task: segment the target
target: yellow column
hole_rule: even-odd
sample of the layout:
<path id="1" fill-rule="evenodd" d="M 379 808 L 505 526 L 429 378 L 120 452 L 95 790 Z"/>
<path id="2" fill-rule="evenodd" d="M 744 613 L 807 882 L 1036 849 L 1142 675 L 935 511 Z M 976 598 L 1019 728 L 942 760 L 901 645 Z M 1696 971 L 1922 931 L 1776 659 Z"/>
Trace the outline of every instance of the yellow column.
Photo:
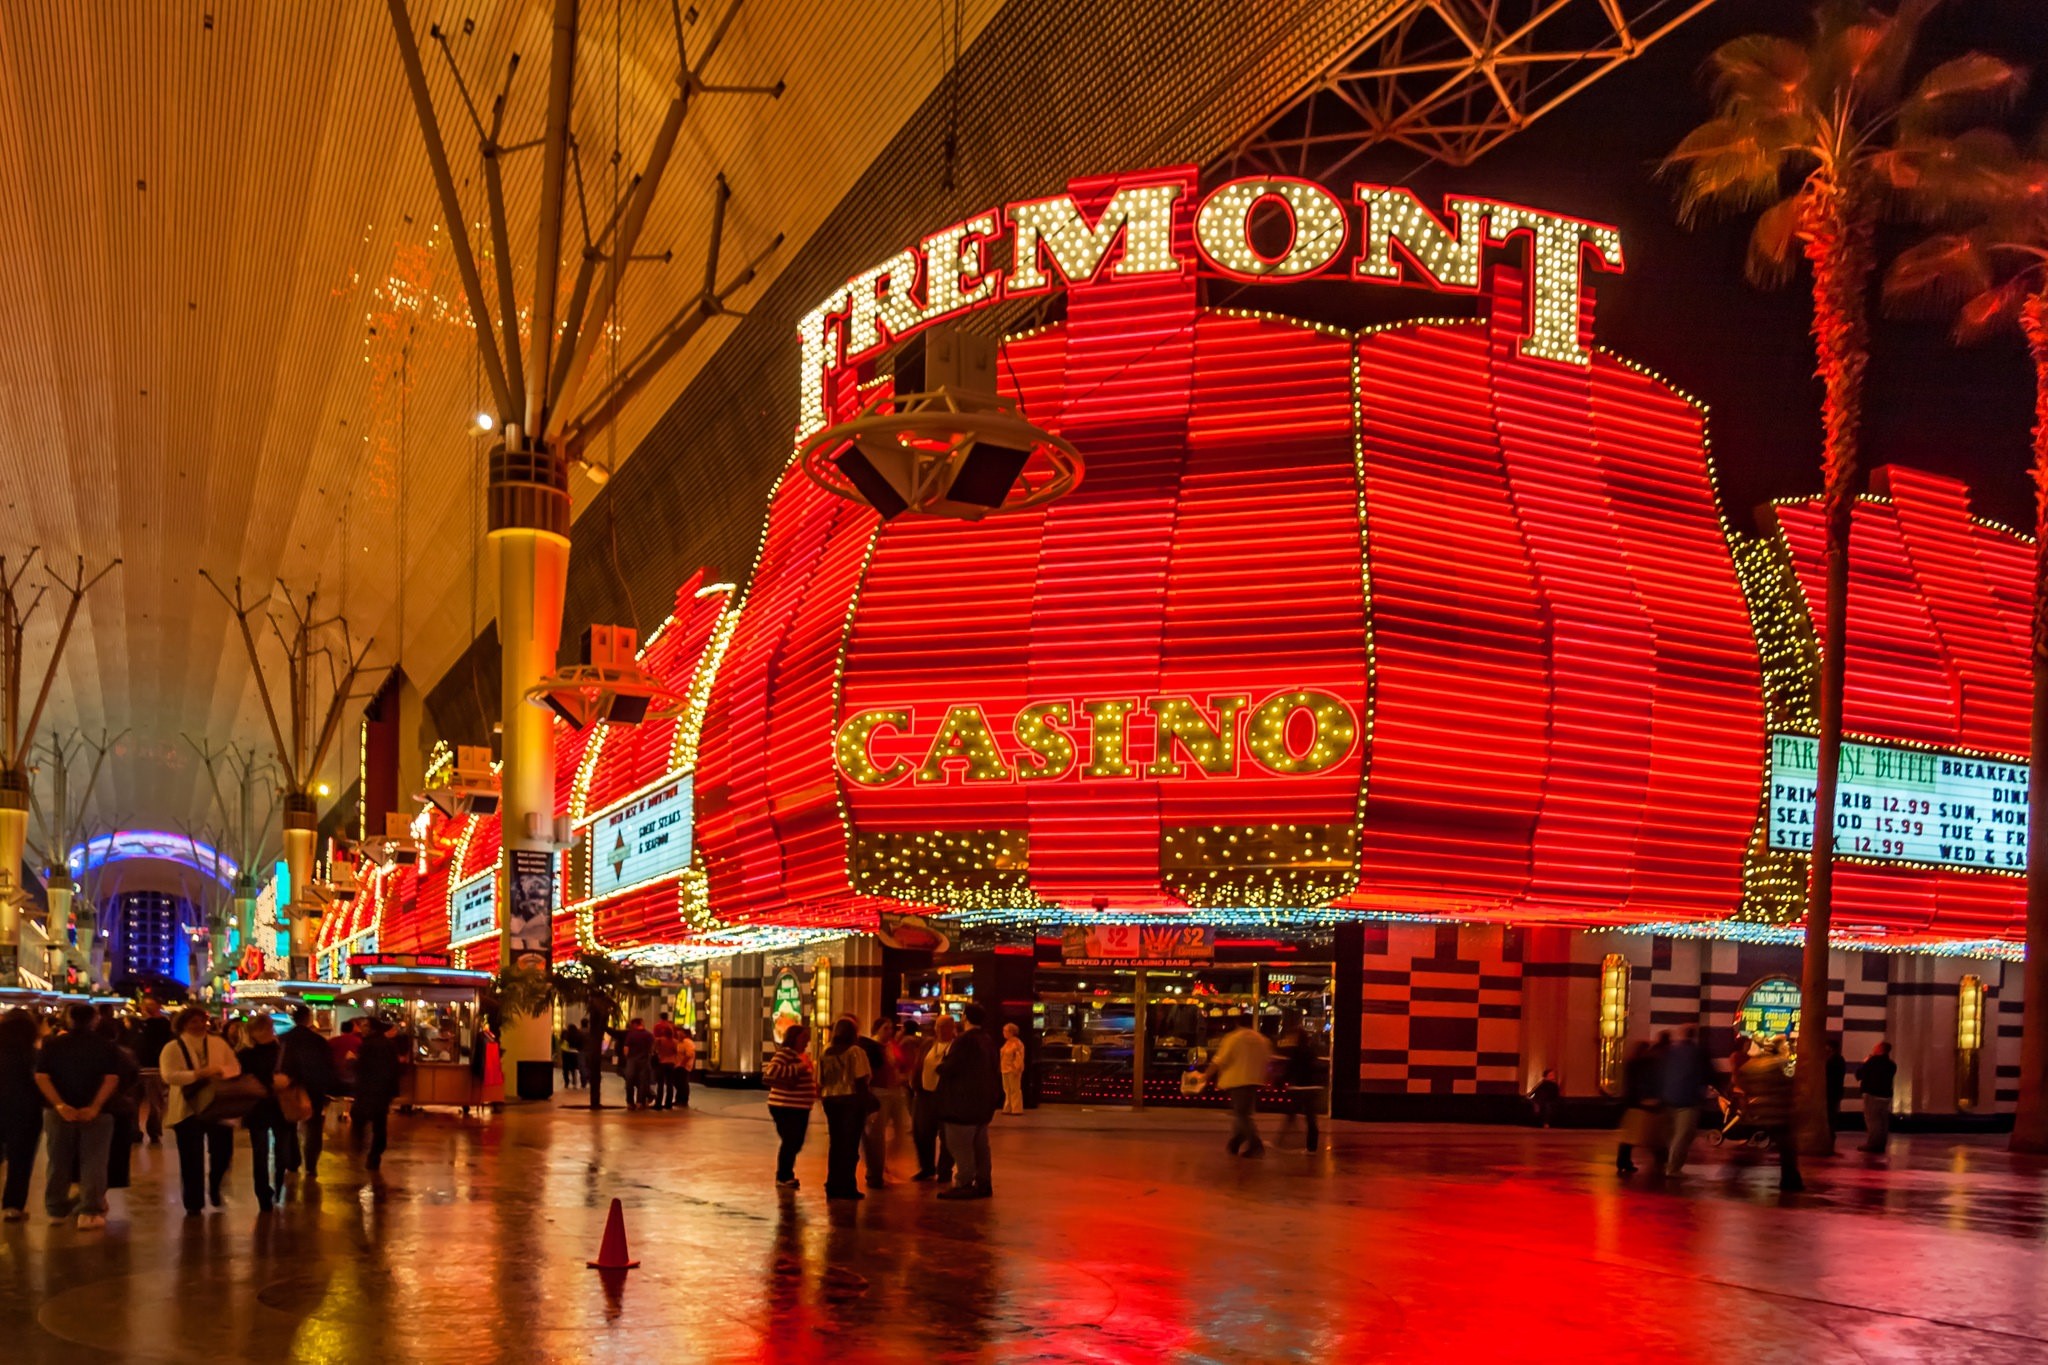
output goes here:
<path id="1" fill-rule="evenodd" d="M 318 910 L 311 897 L 317 830 L 317 808 L 313 797 L 305 793 L 288 793 L 284 802 L 282 847 L 290 881 L 291 903 L 280 911 L 287 915 L 290 941 L 290 961 L 287 976 L 304 980 L 311 975 L 311 961 L 318 940 Z"/>
<path id="2" fill-rule="evenodd" d="M 499 901 L 500 957 L 507 970 L 547 971 L 551 959 L 552 908 L 559 903 L 560 887 L 553 887 L 554 744 L 549 710 L 526 702 L 526 693 L 556 668 L 569 556 L 566 468 L 546 449 L 494 451 L 489 536 L 497 551 L 499 586 L 498 632 L 501 649 L 501 797 L 504 891 Z M 545 1097 L 552 1084 L 551 1030 L 547 1012 L 528 1014 L 506 1010 L 501 1037 L 508 1088 L 525 1097 Z"/>
<path id="3" fill-rule="evenodd" d="M 11 986 L 18 983 L 21 925 L 19 896 L 23 885 L 22 870 L 28 819 L 28 794 L 26 774 L 18 770 L 0 773 L 0 985 Z"/>

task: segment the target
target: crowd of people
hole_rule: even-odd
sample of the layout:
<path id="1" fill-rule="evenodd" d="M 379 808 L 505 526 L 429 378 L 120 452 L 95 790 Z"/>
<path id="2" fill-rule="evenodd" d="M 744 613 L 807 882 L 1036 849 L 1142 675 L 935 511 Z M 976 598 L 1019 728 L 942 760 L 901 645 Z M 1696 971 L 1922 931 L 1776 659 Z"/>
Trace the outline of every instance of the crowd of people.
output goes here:
<path id="1" fill-rule="evenodd" d="M 29 1186 L 39 1150 L 46 1157 L 45 1210 L 54 1224 L 73 1220 L 84 1231 L 105 1226 L 109 1191 L 127 1188 L 133 1147 L 160 1144 L 167 1128 L 176 1150 L 182 1203 L 188 1218 L 223 1205 L 239 1127 L 248 1139 L 253 1190 L 259 1210 L 269 1211 L 295 1176 L 317 1181 L 329 1106 L 347 1096 L 351 1134 L 369 1141 L 364 1166 L 375 1173 L 387 1146 L 389 1110 L 399 1097 L 402 1053 L 384 1019 L 349 1020 L 332 1038 L 319 1031 L 306 1007 L 294 1009 L 291 1027 L 281 1034 L 271 1016 L 258 1014 L 220 1024 L 204 1009 L 192 1005 L 169 1017 L 158 1001 L 144 997 L 133 1018 L 120 1019 L 108 1007 L 74 1003 L 55 1023 L 21 1007 L 0 1015 L 0 1156 L 6 1166 L 0 1213 L 9 1223 L 26 1218 Z"/>
<path id="2" fill-rule="evenodd" d="M 697 1068 L 698 1041 L 690 1029 L 675 1023 L 668 1012 L 662 1012 L 651 1027 L 635 1016 L 622 1028 L 612 1028 L 587 1017 L 564 1028 L 556 1042 L 565 1089 L 587 1088 L 589 1107 L 602 1108 L 602 1084 L 608 1068 L 617 1072 L 624 1086 L 628 1110 L 667 1111 L 689 1107 L 692 1079 Z"/>
<path id="3" fill-rule="evenodd" d="M 778 1138 L 775 1183 L 788 1191 L 801 1187 L 793 1164 L 807 1141 L 813 1109 L 823 1109 L 827 1132 L 827 1199 L 853 1201 L 864 1198 L 860 1183 L 875 1191 L 887 1185 L 887 1157 L 909 1146 L 917 1159 L 912 1181 L 943 1183 L 939 1199 L 980 1200 L 993 1195 L 989 1129 L 997 1112 L 1021 1113 L 1024 1047 L 1015 1024 L 1005 1025 L 1002 1043 L 991 1035 L 983 1006 L 968 1003 L 958 1021 L 941 1015 L 928 1035 L 915 1022 L 881 1018 L 866 1035 L 851 1015 L 836 1020 L 824 1050 L 813 1060 L 809 1025 L 790 1023 L 764 1067 L 769 1110 Z"/>
<path id="4" fill-rule="evenodd" d="M 1790 1039 L 1740 1037 L 1724 1072 L 1716 1068 L 1695 1027 L 1637 1042 L 1624 1060 L 1621 1079 L 1624 1111 L 1616 1155 L 1617 1173 L 1625 1177 L 1637 1172 L 1636 1153 L 1644 1151 L 1652 1171 L 1673 1178 L 1682 1174 L 1703 1119 L 1746 1139 L 1753 1135 L 1779 1155 L 1781 1191 L 1796 1192 L 1804 1188 L 1794 1136 L 1794 1054 Z M 1882 1154 L 1887 1147 L 1896 1067 L 1888 1041 L 1879 1041 L 1857 1071 L 1865 1121 L 1865 1153 Z M 1829 1038 L 1824 1083 L 1831 1125 L 1839 1120 L 1848 1069 L 1837 1039 Z M 1558 1101 L 1554 1073 L 1548 1072 L 1530 1097 L 1538 1123 L 1548 1127 Z"/>

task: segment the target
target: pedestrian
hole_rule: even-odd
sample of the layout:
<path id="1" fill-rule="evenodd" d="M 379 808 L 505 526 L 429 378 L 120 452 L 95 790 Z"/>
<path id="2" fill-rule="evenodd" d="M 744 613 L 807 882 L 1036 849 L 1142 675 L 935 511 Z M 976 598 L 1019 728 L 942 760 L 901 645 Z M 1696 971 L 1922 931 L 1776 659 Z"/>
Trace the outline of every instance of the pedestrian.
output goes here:
<path id="1" fill-rule="evenodd" d="M 199 1216 L 207 1204 L 219 1208 L 223 1202 L 223 1185 L 232 1160 L 233 1128 L 204 1112 L 213 1099 L 213 1086 L 241 1074 L 238 1059 L 226 1039 L 211 1032 L 206 1010 L 191 1006 L 176 1016 L 173 1038 L 159 1057 L 159 1069 L 168 1091 L 166 1119 L 178 1148 L 182 1198 L 187 1217 Z"/>
<path id="2" fill-rule="evenodd" d="M 951 1182 L 954 1170 L 952 1155 L 946 1140 L 938 1099 L 939 1069 L 956 1036 L 956 1023 L 950 1016 L 942 1014 L 934 1022 L 934 1037 L 921 1043 L 913 1071 L 913 1139 L 918 1160 L 918 1168 L 913 1180 Z"/>
<path id="3" fill-rule="evenodd" d="M 1688 1025 L 1682 1029 L 1678 1038 L 1665 1053 L 1660 1074 L 1660 1100 L 1671 1131 L 1664 1172 L 1671 1177 L 1680 1174 L 1685 1164 L 1698 1126 L 1701 1107 L 1706 1100 L 1710 1082 L 1710 1064 L 1705 1048 L 1699 1043 L 1697 1027 Z"/>
<path id="4" fill-rule="evenodd" d="M 1305 1149 L 1312 1153 L 1319 1149 L 1319 1116 L 1323 1099 L 1323 1087 L 1320 1053 L 1316 1040 L 1305 1027 L 1300 1010 L 1288 1009 L 1282 1015 L 1282 1033 L 1276 1044 L 1282 1083 L 1286 1091 L 1288 1110 L 1282 1129 L 1283 1135 L 1290 1132 L 1297 1116 L 1305 1119 Z"/>
<path id="5" fill-rule="evenodd" d="M 63 1223 L 75 1213 L 81 1231 L 105 1227 L 108 1160 L 115 1119 L 104 1108 L 119 1086 L 121 1068 L 115 1046 L 97 1033 L 98 1013 L 90 1004 L 74 1004 L 68 1012 L 68 1029 L 43 1043 L 35 1063 L 36 1083 L 49 1107 L 43 1116 L 48 1164 L 44 1202 L 52 1223 Z M 79 1191 L 75 1203 L 71 1193 L 74 1183 Z"/>
<path id="6" fill-rule="evenodd" d="M 659 1017 L 653 1029 L 654 1109 L 666 1111 L 673 1108 L 676 1091 L 675 1073 L 677 1061 L 676 1029 L 665 1011 Z"/>
<path id="7" fill-rule="evenodd" d="M 938 1196 L 943 1199 L 978 1199 L 992 1196 L 991 1158 L 988 1135 L 989 1124 L 1002 1103 L 999 1048 L 985 1028 L 986 1012 L 977 1001 L 964 1006 L 961 1027 L 938 1067 L 938 1107 L 948 1147 L 956 1165 L 956 1182 Z"/>
<path id="8" fill-rule="evenodd" d="M 1561 1095 L 1561 1089 L 1555 1068 L 1546 1068 L 1528 1096 L 1531 1107 L 1532 1120 L 1538 1127 L 1547 1129 L 1552 1126 Z"/>
<path id="9" fill-rule="evenodd" d="M 1883 1154 L 1887 1149 L 1897 1068 L 1888 1041 L 1880 1040 L 1873 1048 L 1868 1058 L 1858 1067 L 1857 1076 L 1861 1091 L 1866 1134 L 1862 1150 L 1875 1154 Z"/>
<path id="10" fill-rule="evenodd" d="M 1825 1086 L 1828 1126 L 1831 1146 L 1833 1133 L 1840 1127 L 1841 1111 L 1846 1092 L 1847 1064 L 1842 1052 L 1840 1034 L 1828 1034 L 1826 1040 Z"/>
<path id="11" fill-rule="evenodd" d="M 1212 1055 L 1204 1076 L 1228 1097 L 1232 1111 L 1232 1134 L 1226 1146 L 1231 1155 L 1262 1156 L 1265 1147 L 1256 1125 L 1256 1106 L 1259 1089 L 1267 1080 L 1274 1054 L 1270 1042 L 1257 1030 L 1253 1016 L 1248 1012 L 1234 1016 L 1234 1025 Z"/>
<path id="12" fill-rule="evenodd" d="M 677 1057 L 675 1074 L 677 1103 L 681 1107 L 689 1108 L 691 1083 L 698 1055 L 698 1043 L 688 1028 L 678 1028 L 676 1041 Z"/>
<path id="13" fill-rule="evenodd" d="M 870 1087 L 873 1075 L 871 1056 L 862 1046 L 857 1024 L 851 1017 L 836 1020 L 829 1044 L 817 1065 L 818 1091 L 828 1126 L 828 1162 L 825 1188 L 826 1198 L 858 1201 L 864 1197 L 856 1186 L 865 1126 L 873 1102 Z M 868 1183 L 880 1186 L 879 1173 L 871 1166 Z"/>
<path id="14" fill-rule="evenodd" d="M 903 1097 L 903 1073 L 897 1064 L 901 1057 L 895 1045 L 895 1019 L 876 1019 L 871 1035 L 855 1040 L 868 1059 L 868 1095 L 873 1098 L 860 1124 L 860 1146 L 868 1167 L 868 1189 L 881 1189 L 889 1167 L 889 1125 L 893 1120 L 901 1133 L 901 1114 L 908 1110 Z M 857 1034 L 861 1028 L 851 1015 L 846 1015 L 845 1023 L 852 1023 Z"/>
<path id="15" fill-rule="evenodd" d="M 400 1090 L 401 1066 L 398 1048 L 392 1037 L 390 1023 L 382 1018 L 370 1018 L 358 1052 L 354 1099 L 351 1106 L 351 1144 L 359 1145 L 365 1129 L 370 1133 L 365 1168 L 374 1174 L 380 1170 L 382 1158 L 388 1146 L 389 1111 Z"/>
<path id="16" fill-rule="evenodd" d="M 1003 1090 L 1003 1114 L 1020 1115 L 1024 1112 L 1023 1095 L 1023 1079 L 1027 1052 L 1016 1023 L 1004 1023 L 1004 1040 L 999 1051 L 999 1061 Z"/>
<path id="17" fill-rule="evenodd" d="M 4 1193 L 0 1193 L 0 1216 L 9 1223 L 26 1218 L 27 1199 L 36 1152 L 43 1134 L 45 1100 L 35 1078 L 40 1027 L 34 1014 L 19 1006 L 0 1014 L 0 1159 L 6 1163 Z"/>
<path id="18" fill-rule="evenodd" d="M 102 1110 L 113 1118 L 113 1129 L 110 1137 L 106 1187 L 109 1191 L 129 1188 L 133 1148 L 141 1141 L 139 1121 L 145 1101 L 139 1064 L 126 1040 L 131 1034 L 120 1022 L 103 1010 L 95 1025 L 96 1032 L 114 1048 L 117 1067 L 117 1087 Z"/>
<path id="19" fill-rule="evenodd" d="M 653 1036 L 638 1017 L 631 1019 L 619 1041 L 619 1051 L 622 1061 L 621 1067 L 629 1110 L 647 1109 L 653 1105 L 654 1091 Z"/>
<path id="20" fill-rule="evenodd" d="M 1657 1109 L 1660 1103 L 1661 1056 L 1647 1040 L 1636 1043 L 1623 1065 L 1623 1114 L 1616 1158 L 1617 1174 L 1626 1177 L 1637 1170 L 1632 1153 L 1637 1146 L 1658 1147 Z"/>
<path id="21" fill-rule="evenodd" d="M 329 1041 L 316 1027 L 311 1010 L 301 1003 L 292 1010 L 293 1026 L 281 1039 L 281 1068 L 304 1092 L 311 1111 L 301 1124 L 291 1126 L 287 1115 L 287 1136 L 292 1139 L 286 1165 L 289 1172 L 303 1168 L 309 1180 L 317 1181 L 319 1160 L 323 1152 L 325 1113 L 339 1086 Z"/>
<path id="22" fill-rule="evenodd" d="M 609 1019 L 609 1008 L 584 1019 L 581 1026 L 582 1033 L 580 1059 L 583 1078 L 589 1094 L 588 1105 L 593 1110 L 601 1108 L 601 1096 L 603 1077 L 603 1059 L 606 1025 Z"/>
<path id="23" fill-rule="evenodd" d="M 1744 1098 L 1743 1118 L 1753 1127 L 1766 1134 L 1779 1150 L 1782 1193 L 1797 1193 L 1804 1188 L 1798 1164 L 1797 1144 L 1793 1133 L 1793 1080 L 1789 1072 L 1790 1056 L 1784 1040 L 1760 1045 L 1745 1063 L 1738 1079 Z"/>
<path id="24" fill-rule="evenodd" d="M 336 1094 L 353 1096 L 359 1055 L 363 1040 L 361 1029 L 365 1021 L 360 1018 L 344 1021 L 329 1042 L 334 1068 Z"/>
<path id="25" fill-rule="evenodd" d="M 789 1026 L 762 1071 L 769 1089 L 768 1108 L 778 1136 L 776 1182 L 779 1187 L 795 1190 L 800 1187 L 793 1164 L 805 1141 L 811 1110 L 819 1095 L 816 1070 L 808 1053 L 809 1029 L 798 1022 Z"/>
<path id="26" fill-rule="evenodd" d="M 172 1022 L 165 1012 L 162 1003 L 153 996 L 146 994 L 137 1002 L 141 1017 L 136 1026 L 132 1048 L 140 1068 L 143 1093 L 142 1121 L 138 1127 L 137 1140 L 145 1136 L 152 1145 L 161 1145 L 168 1095 L 156 1062 L 173 1035 Z"/>
<path id="27" fill-rule="evenodd" d="M 560 1058 L 565 1090 L 579 1088 L 581 1081 L 581 1052 L 583 1044 L 583 1032 L 576 1024 L 570 1023 L 565 1026 L 560 1038 Z"/>
<path id="28" fill-rule="evenodd" d="M 278 1099 L 280 1089 L 290 1084 L 290 1075 L 281 1068 L 282 1052 L 270 1017 L 258 1015 L 251 1020 L 246 1032 L 249 1043 L 236 1054 L 242 1074 L 258 1080 L 266 1093 L 244 1114 L 243 1125 L 249 1137 L 253 1168 L 252 1179 L 259 1210 L 267 1213 L 283 1190 L 288 1153 L 285 1135 L 288 1130 Z"/>

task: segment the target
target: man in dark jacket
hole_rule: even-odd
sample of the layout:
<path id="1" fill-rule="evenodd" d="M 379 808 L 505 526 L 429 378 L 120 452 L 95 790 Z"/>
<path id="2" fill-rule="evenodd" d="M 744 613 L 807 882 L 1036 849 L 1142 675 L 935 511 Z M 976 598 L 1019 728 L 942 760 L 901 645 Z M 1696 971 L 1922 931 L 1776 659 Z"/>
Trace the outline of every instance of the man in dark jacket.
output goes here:
<path id="1" fill-rule="evenodd" d="M 1670 1124 L 1670 1142 L 1666 1163 L 1667 1175 L 1680 1175 L 1687 1160 L 1710 1079 L 1710 1067 L 1705 1048 L 1699 1043 L 1697 1026 L 1686 1026 L 1665 1054 L 1660 1079 L 1660 1098 Z"/>
<path id="2" fill-rule="evenodd" d="M 368 1024 L 368 1033 L 358 1054 L 355 1093 L 351 1111 L 352 1142 L 367 1128 L 371 1134 L 364 1166 L 373 1173 L 379 1170 L 388 1139 L 388 1113 L 400 1090 L 401 1072 L 398 1050 L 391 1037 L 389 1022 L 373 1017 Z"/>
<path id="3" fill-rule="evenodd" d="M 324 1117 L 329 1101 L 337 1091 L 339 1079 L 329 1039 L 315 1028 L 310 1009 L 302 1004 L 292 1011 L 294 1027 L 280 1039 L 282 1055 L 281 1069 L 306 1091 L 313 1113 L 303 1124 L 303 1138 L 296 1133 L 287 1134 L 286 1168 L 295 1171 L 303 1167 L 309 1178 L 317 1179 L 319 1160 L 323 1149 Z"/>
<path id="4" fill-rule="evenodd" d="M 948 1145 L 956 1165 L 956 1184 L 938 1195 L 943 1199 L 987 1199 L 992 1193 L 988 1128 L 1003 1099 L 998 1045 L 985 1028 L 986 1012 L 977 1002 L 964 1007 L 962 1030 L 938 1066 L 937 1102 Z"/>
<path id="5" fill-rule="evenodd" d="M 161 1003 L 152 996 L 144 995 L 139 1002 L 141 1018 L 135 1029 L 133 1052 L 141 1067 L 146 1111 L 144 1123 L 139 1126 L 135 1137 L 138 1142 L 145 1133 L 152 1144 L 160 1144 L 167 1101 L 167 1093 L 157 1068 L 157 1059 L 173 1039 L 173 1029 Z"/>
<path id="6" fill-rule="evenodd" d="M 1863 1151 L 1881 1155 L 1886 1150 L 1891 1119 L 1897 1064 L 1892 1058 L 1889 1042 L 1881 1040 L 1876 1044 L 1867 1060 L 1858 1067 L 1857 1075 L 1861 1091 L 1866 1133 Z"/>

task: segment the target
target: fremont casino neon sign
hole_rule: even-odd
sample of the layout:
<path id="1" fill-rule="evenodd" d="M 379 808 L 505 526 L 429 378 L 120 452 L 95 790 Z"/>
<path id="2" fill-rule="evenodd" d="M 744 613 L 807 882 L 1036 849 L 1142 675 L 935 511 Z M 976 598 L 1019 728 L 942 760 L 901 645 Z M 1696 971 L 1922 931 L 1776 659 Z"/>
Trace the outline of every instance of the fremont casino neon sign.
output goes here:
<path id="1" fill-rule="evenodd" d="M 1121 177 L 1098 212 L 1089 213 L 1071 192 L 994 207 L 942 229 L 849 280 L 800 320 L 800 441 L 826 425 L 829 379 L 925 326 L 1003 299 L 1042 294 L 1061 285 L 1179 275 L 1198 264 L 1227 278 L 1285 283 L 1315 278 L 1336 267 L 1353 241 L 1348 277 L 1359 281 L 1414 285 L 1458 295 L 1480 293 L 1484 250 L 1522 236 L 1528 242 L 1524 320 L 1517 356 L 1585 367 L 1591 359 L 1581 335 L 1579 305 L 1588 267 L 1614 273 L 1624 268 L 1621 234 L 1612 226 L 1504 201 L 1449 195 L 1435 214 L 1406 188 L 1368 183 L 1354 184 L 1350 206 L 1322 185 L 1284 177 L 1240 177 L 1211 188 L 1194 209 L 1192 235 L 1176 231 L 1193 173 L 1176 168 L 1148 177 Z M 1281 213 L 1287 226 L 1285 245 L 1273 253 L 1254 244 L 1254 216 L 1262 210 Z M 1011 248 L 1008 269 L 992 263 L 992 250 L 1007 237 Z"/>

